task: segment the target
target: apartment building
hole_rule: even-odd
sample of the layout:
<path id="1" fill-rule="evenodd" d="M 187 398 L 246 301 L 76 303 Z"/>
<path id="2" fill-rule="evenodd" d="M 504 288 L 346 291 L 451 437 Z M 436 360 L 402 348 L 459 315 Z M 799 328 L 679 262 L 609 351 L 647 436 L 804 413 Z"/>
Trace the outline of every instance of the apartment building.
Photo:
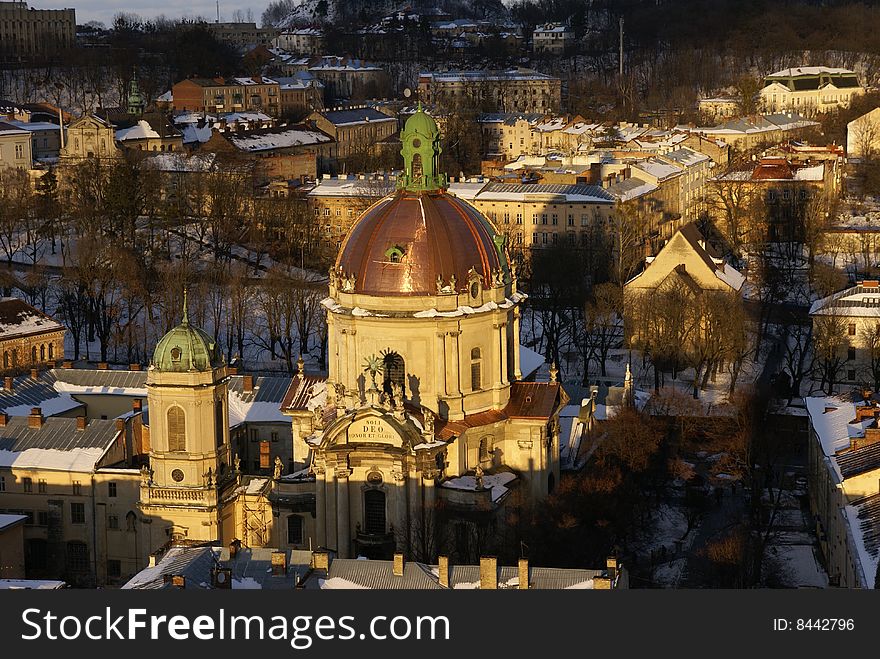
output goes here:
<path id="1" fill-rule="evenodd" d="M 420 100 L 426 104 L 435 104 L 445 107 L 463 106 L 480 109 L 487 112 L 546 113 L 558 111 L 561 101 L 561 79 L 530 69 L 518 68 L 501 71 L 479 70 L 461 70 L 442 72 L 424 72 L 419 75 L 418 88 Z"/>
<path id="2" fill-rule="evenodd" d="M 1 1 L 0 6 L 0 59 L 22 59 L 51 54 L 61 50 L 73 47 L 75 43 L 76 23 L 75 10 L 71 8 L 65 9 L 36 9 L 28 7 L 25 2 L 11 1 Z"/>
<path id="3" fill-rule="evenodd" d="M 793 111 L 808 117 L 848 107 L 854 97 L 865 93 L 865 89 L 862 85 L 857 74 L 847 69 L 822 66 L 810 66 L 784 69 L 764 77 L 762 88 L 759 93 L 759 103 L 764 112 L 771 113 Z"/>

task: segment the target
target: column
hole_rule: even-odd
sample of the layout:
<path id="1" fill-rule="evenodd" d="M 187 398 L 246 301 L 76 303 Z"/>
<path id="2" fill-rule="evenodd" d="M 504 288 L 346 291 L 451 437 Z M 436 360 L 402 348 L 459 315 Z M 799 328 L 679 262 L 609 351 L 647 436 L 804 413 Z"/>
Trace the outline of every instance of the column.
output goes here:
<path id="1" fill-rule="evenodd" d="M 434 513 L 436 503 L 435 472 L 430 471 L 423 474 L 424 509 L 426 513 L 426 516 Z"/>
<path id="2" fill-rule="evenodd" d="M 451 338 L 451 347 L 448 353 L 452 358 L 452 381 L 448 389 L 449 395 L 461 397 L 460 363 L 459 336 L 461 331 L 452 331 L 448 333 Z"/>
<path id="3" fill-rule="evenodd" d="M 438 397 L 444 397 L 448 394 L 447 383 L 446 352 L 445 337 L 445 332 L 437 332 L 436 354 L 435 363 L 439 364 L 437 376 L 437 383 L 436 388 Z"/>
<path id="4" fill-rule="evenodd" d="M 344 329 L 340 329 L 335 341 L 335 354 L 329 356 L 334 360 L 335 366 L 335 374 L 331 372 L 331 377 L 335 377 L 337 382 L 347 383 L 347 374 L 343 370 L 340 361 L 340 355 L 341 351 L 347 358 L 347 331 Z M 330 332 L 336 330 L 335 323 L 328 328 L 328 336 L 330 336 Z M 333 314 L 328 314 L 329 318 Z"/>
<path id="5" fill-rule="evenodd" d="M 493 329 L 495 332 L 495 339 L 493 343 L 493 353 L 492 357 L 494 364 L 493 372 L 494 376 L 494 387 L 499 388 L 503 383 L 503 371 L 504 371 L 502 359 L 503 353 L 501 347 L 503 330 L 503 326 L 499 323 L 493 323 Z"/>
<path id="6" fill-rule="evenodd" d="M 337 524 L 338 514 L 336 496 L 336 472 L 335 468 L 328 467 L 326 475 L 326 537 L 326 547 L 338 550 L 337 531 Z"/>
<path id="7" fill-rule="evenodd" d="M 520 360 L 520 348 L 519 344 L 520 330 L 520 311 L 518 307 L 514 311 L 514 329 L 513 333 L 514 341 L 512 348 L 514 351 L 514 380 L 518 381 L 522 379 L 522 376 Z"/>
<path id="8" fill-rule="evenodd" d="M 346 386 L 352 388 L 356 392 L 358 391 L 357 384 L 357 378 L 359 374 L 358 367 L 357 343 L 355 338 L 357 331 L 351 327 L 348 331 L 349 340 L 348 341 L 348 378 Z"/>
<path id="9" fill-rule="evenodd" d="M 350 538 L 351 524 L 349 506 L 349 477 L 351 469 L 337 469 L 336 478 L 337 494 L 336 496 L 338 509 L 337 520 L 337 554 L 339 558 L 349 558 L 351 550 L 351 536 Z"/>
<path id="10" fill-rule="evenodd" d="M 509 381 L 508 349 L 507 330 L 507 323 L 503 321 L 500 325 L 499 335 L 501 356 L 500 362 L 501 374 L 501 385 L 507 385 Z"/>
<path id="11" fill-rule="evenodd" d="M 322 547 L 327 545 L 325 533 L 326 523 L 325 488 L 325 470 L 323 466 L 316 466 L 315 469 L 316 480 L 315 484 L 316 502 L 316 520 L 315 543 L 316 547 Z"/>
<path id="12" fill-rule="evenodd" d="M 418 484 L 419 472 L 413 469 L 407 476 L 406 484 L 408 517 L 408 526 L 410 542 L 412 547 L 418 546 L 420 535 L 419 527 L 422 518 L 421 503 L 421 499 Z"/>

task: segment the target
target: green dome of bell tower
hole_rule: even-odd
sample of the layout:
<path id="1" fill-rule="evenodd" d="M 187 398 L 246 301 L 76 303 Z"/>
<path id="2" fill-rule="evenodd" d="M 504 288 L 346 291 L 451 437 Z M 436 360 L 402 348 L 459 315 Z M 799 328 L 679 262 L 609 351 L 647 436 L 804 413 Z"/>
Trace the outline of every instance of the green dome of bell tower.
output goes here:
<path id="1" fill-rule="evenodd" d="M 404 159 L 404 172 L 400 181 L 399 187 L 412 191 L 438 190 L 447 187 L 446 175 L 439 173 L 439 157 L 442 150 L 440 142 L 440 132 L 434 119 L 423 111 L 420 103 L 417 110 L 407 121 L 401 135 L 402 148 L 401 153 Z"/>
<path id="2" fill-rule="evenodd" d="M 187 311 L 186 292 L 184 292 L 184 306 L 182 322 L 159 340 L 155 349 L 151 365 L 156 370 L 166 372 L 210 371 L 223 365 L 224 361 L 221 353 L 213 338 L 201 329 L 190 324 Z"/>

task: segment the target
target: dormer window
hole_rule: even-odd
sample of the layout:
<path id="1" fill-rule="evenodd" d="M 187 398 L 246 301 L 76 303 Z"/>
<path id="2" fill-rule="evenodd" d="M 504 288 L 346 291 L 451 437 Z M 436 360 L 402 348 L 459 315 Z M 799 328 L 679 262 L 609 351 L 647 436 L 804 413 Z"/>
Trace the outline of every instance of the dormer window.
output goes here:
<path id="1" fill-rule="evenodd" d="M 182 352 L 180 347 L 174 347 L 171 351 L 171 359 L 175 362 L 179 362 L 181 358 Z"/>
<path id="2" fill-rule="evenodd" d="M 385 255 L 387 259 L 390 263 L 398 263 L 402 262 L 403 257 L 405 253 L 404 249 L 398 245 L 394 245 L 386 250 Z"/>

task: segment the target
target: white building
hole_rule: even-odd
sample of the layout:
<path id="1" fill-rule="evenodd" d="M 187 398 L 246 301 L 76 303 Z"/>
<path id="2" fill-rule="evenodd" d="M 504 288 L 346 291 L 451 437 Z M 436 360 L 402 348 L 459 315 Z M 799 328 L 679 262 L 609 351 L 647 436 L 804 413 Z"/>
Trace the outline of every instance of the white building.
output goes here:
<path id="1" fill-rule="evenodd" d="M 14 167 L 32 169 L 33 159 L 31 143 L 31 133 L 10 123 L 0 122 L 0 170 Z"/>
<path id="2" fill-rule="evenodd" d="M 836 397 L 809 397 L 805 399 L 810 422 L 809 459 L 809 486 L 811 511 L 817 516 L 817 530 L 831 585 L 853 588 L 873 588 L 875 584 L 880 544 L 880 431 L 878 425 L 880 406 L 876 401 Z"/>
<path id="3" fill-rule="evenodd" d="M 865 90 L 855 73 L 847 69 L 820 66 L 783 69 L 765 77 L 760 92 L 760 105 L 764 112 L 778 112 L 792 110 L 807 116 L 813 116 L 841 108 L 849 107 L 851 101 L 854 96 L 863 94 Z"/>
<path id="4" fill-rule="evenodd" d="M 533 52 L 537 54 L 542 53 L 557 55 L 561 55 L 575 43 L 575 35 L 574 30 L 564 24 L 556 23 L 549 23 L 535 27 L 533 34 Z"/>

